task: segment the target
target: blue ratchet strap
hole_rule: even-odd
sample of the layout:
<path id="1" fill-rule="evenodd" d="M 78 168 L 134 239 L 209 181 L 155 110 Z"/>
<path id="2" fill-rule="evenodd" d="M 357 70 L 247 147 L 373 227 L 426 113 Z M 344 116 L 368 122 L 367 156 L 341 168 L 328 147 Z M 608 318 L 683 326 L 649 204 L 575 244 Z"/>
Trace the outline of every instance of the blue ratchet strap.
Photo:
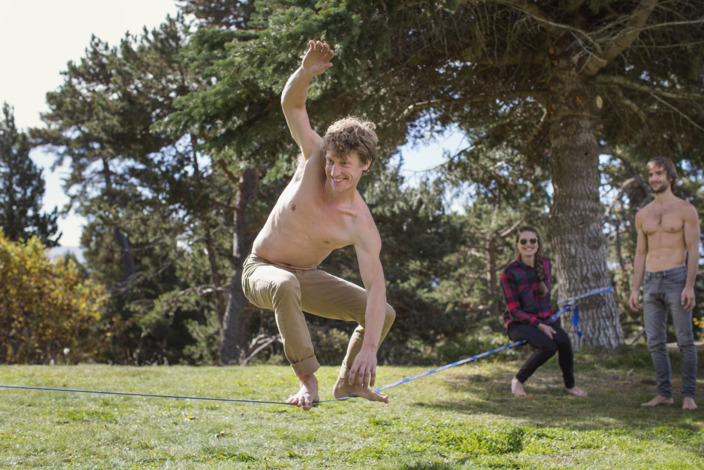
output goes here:
<path id="1" fill-rule="evenodd" d="M 580 327 L 579 326 L 579 309 L 578 305 L 575 304 L 573 309 L 572 312 L 572 321 L 573 325 L 575 328 L 577 335 L 581 340 L 582 337 L 582 332 Z"/>
<path id="2" fill-rule="evenodd" d="M 606 286 L 608 287 L 596 288 L 578 296 L 558 299 L 558 305 L 563 305 L 559 313 L 568 310 L 572 310 L 572 323 L 579 338 L 582 338 L 582 332 L 579 326 L 579 308 L 576 302 L 579 299 L 589 296 L 613 291 L 612 286 Z M 555 318 L 560 315 L 556 314 Z"/>

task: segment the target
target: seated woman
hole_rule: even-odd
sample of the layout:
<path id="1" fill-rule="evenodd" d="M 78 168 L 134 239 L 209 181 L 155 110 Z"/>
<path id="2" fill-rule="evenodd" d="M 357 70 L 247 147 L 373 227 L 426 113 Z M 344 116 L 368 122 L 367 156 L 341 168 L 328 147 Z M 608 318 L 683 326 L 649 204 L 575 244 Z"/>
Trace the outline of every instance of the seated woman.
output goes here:
<path id="1" fill-rule="evenodd" d="M 573 372 L 573 354 L 570 340 L 567 334 L 552 317 L 554 313 L 550 304 L 551 274 L 551 264 L 549 259 L 541 255 L 542 243 L 536 229 L 526 226 L 518 230 L 515 244 L 517 259 L 504 270 L 501 277 L 501 284 L 506 304 L 504 319 L 509 338 L 514 341 L 524 340 L 536 350 L 511 381 L 511 391 L 515 397 L 527 397 L 523 384 L 540 366 L 557 353 L 559 353 L 559 365 L 562 371 L 566 391 L 580 397 L 587 397 L 587 393 L 576 387 Z"/>

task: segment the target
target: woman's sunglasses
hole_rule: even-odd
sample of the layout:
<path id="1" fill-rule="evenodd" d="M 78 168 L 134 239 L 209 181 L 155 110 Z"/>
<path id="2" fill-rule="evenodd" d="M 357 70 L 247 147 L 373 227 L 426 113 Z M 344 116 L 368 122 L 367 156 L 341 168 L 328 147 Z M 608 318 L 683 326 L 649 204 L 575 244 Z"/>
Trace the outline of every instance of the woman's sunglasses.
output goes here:
<path id="1" fill-rule="evenodd" d="M 537 239 L 535 238 L 531 238 L 529 239 L 520 239 L 519 242 L 522 245 L 526 245 L 529 241 L 531 244 L 535 244 L 537 243 Z"/>

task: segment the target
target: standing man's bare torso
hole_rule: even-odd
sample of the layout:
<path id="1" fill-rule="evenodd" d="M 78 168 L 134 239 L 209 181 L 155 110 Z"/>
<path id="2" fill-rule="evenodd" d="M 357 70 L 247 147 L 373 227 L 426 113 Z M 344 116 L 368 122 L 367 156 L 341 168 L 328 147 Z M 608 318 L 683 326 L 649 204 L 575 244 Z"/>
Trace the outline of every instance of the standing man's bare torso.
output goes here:
<path id="1" fill-rule="evenodd" d="M 642 224 L 642 229 L 647 241 L 647 254 L 645 262 L 645 270 L 651 272 L 662 271 L 679 267 L 685 264 L 687 249 L 685 237 L 685 219 L 688 211 L 691 211 L 693 207 L 687 202 L 678 198 L 664 203 L 652 202 L 638 212 L 637 216 Z"/>

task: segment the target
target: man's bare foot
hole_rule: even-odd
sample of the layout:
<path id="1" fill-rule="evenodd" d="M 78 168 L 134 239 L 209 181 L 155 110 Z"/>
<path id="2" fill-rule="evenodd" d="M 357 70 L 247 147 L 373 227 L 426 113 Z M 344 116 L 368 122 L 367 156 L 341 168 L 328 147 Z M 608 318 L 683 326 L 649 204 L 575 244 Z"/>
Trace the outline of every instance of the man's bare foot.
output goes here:
<path id="1" fill-rule="evenodd" d="M 575 387 L 567 389 L 565 390 L 569 393 L 579 397 L 587 397 L 588 393 L 582 390 L 575 386 Z"/>
<path id="2" fill-rule="evenodd" d="M 384 395 L 377 391 L 371 388 L 354 385 L 350 385 L 347 378 L 343 377 L 338 377 L 333 390 L 333 394 L 335 398 L 356 397 L 360 397 L 372 401 L 380 401 L 388 404 L 388 396 Z"/>
<path id="3" fill-rule="evenodd" d="M 644 407 L 653 407 L 663 405 L 672 405 L 674 402 L 673 398 L 659 395 L 654 398 L 648 402 L 642 403 L 641 406 Z"/>
<path id="4" fill-rule="evenodd" d="M 692 410 L 697 409 L 697 406 L 694 400 L 694 398 L 690 397 L 684 397 L 683 402 L 682 409 L 685 410 Z"/>
<path id="5" fill-rule="evenodd" d="M 513 377 L 511 383 L 511 391 L 514 396 L 520 398 L 533 398 L 534 394 L 527 394 L 524 389 L 523 384 L 515 377 Z"/>
<path id="6" fill-rule="evenodd" d="M 314 402 L 320 401 L 318 393 L 318 385 L 317 378 L 312 374 L 299 376 L 299 380 L 300 388 L 298 392 L 287 399 L 286 403 L 293 404 L 299 407 L 303 407 L 306 411 L 311 409 Z"/>

